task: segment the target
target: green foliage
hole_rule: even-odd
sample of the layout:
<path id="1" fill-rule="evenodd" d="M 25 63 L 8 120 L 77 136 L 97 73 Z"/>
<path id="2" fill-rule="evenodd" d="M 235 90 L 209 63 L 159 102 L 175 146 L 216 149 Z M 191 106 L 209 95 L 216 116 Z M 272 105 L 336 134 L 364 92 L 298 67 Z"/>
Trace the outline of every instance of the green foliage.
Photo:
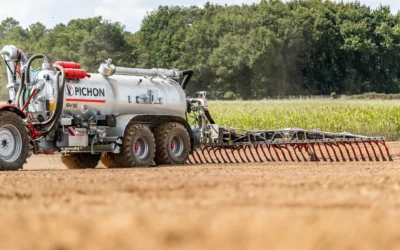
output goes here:
<path id="1" fill-rule="evenodd" d="M 232 91 L 228 91 L 224 94 L 223 99 L 226 100 L 235 100 L 236 98 L 235 93 L 232 92 Z"/>
<path id="2" fill-rule="evenodd" d="M 73 20 L 66 25 L 60 24 L 51 29 L 47 29 L 42 23 L 37 23 L 30 25 L 28 29 L 23 29 L 15 19 L 8 18 L 0 23 L 0 48 L 8 44 L 13 44 L 21 48 L 30 56 L 37 54 L 45 54 L 51 61 L 60 60 L 79 62 L 83 68 L 89 68 L 96 62 L 102 59 L 113 58 L 116 64 L 128 66 L 134 66 L 136 62 L 133 45 L 129 43 L 129 37 L 132 35 L 124 30 L 124 26 L 119 23 L 112 23 L 99 17 Z M 0 79 L 5 83 L 6 75 L 6 68 L 4 64 L 1 64 L 0 71 Z M 3 96 L 6 92 L 3 83 L 0 90 Z"/>
<path id="3" fill-rule="evenodd" d="M 346 99 L 355 100 L 400 100 L 400 94 L 387 94 L 371 92 L 367 92 L 369 93 L 358 94 L 360 95 L 354 95 L 346 97 Z"/>
<path id="4" fill-rule="evenodd" d="M 356 134 L 375 136 L 384 136 L 389 140 L 400 140 L 400 101 L 364 100 L 331 100 L 315 100 L 267 101 L 209 101 L 208 107 L 216 123 L 229 127 L 258 130 L 259 129 L 279 129 L 288 127 L 308 129 L 312 130 L 319 129 L 323 131 L 340 132 L 350 132 Z"/>
<path id="5" fill-rule="evenodd" d="M 290 1 L 270 0 L 262 0 L 257 4 L 237 6 L 224 6 L 208 3 L 201 7 L 162 6 L 146 15 L 142 22 L 141 30 L 133 34 L 127 32 L 122 24 L 104 20 L 100 17 L 72 20 L 66 24 L 59 24 L 50 30 L 40 23 L 31 24 L 27 29 L 22 28 L 16 19 L 8 18 L 0 22 L 0 45 L 13 44 L 24 49 L 30 55 L 40 53 L 45 54 L 52 60 L 67 60 L 79 62 L 86 69 L 100 59 L 113 58 L 116 64 L 131 67 L 158 67 L 186 69 L 193 69 L 196 73 L 188 87 L 188 94 L 201 90 L 207 90 L 210 98 L 219 99 L 233 98 L 248 99 L 262 99 L 268 96 L 287 95 L 328 95 L 334 92 L 338 95 L 360 94 L 366 92 L 395 93 L 400 91 L 400 14 L 393 15 L 388 6 L 381 6 L 377 9 L 373 10 L 357 1 L 348 3 L 317 0 L 294 0 Z M 0 67 L 0 81 L 5 81 L 5 67 Z"/>

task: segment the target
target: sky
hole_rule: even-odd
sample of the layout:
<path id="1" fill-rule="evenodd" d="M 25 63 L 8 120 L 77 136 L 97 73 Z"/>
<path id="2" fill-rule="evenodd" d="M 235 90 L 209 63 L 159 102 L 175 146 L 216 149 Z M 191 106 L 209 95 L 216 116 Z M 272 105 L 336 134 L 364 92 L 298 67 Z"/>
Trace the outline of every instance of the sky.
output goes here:
<path id="1" fill-rule="evenodd" d="M 192 5 L 203 6 L 208 0 L 170 0 L 166 1 L 158 0 L 73 0 L 64 1 L 44 0 L 0 0 L 0 2 L 7 1 L 7 4 L 0 4 L 0 21 L 8 17 L 12 17 L 19 21 L 21 26 L 26 28 L 33 23 L 40 22 L 49 28 L 53 28 L 56 24 L 65 23 L 72 19 L 83 18 L 87 18 L 97 16 L 103 16 L 104 19 L 119 22 L 125 25 L 127 30 L 131 32 L 135 32 L 140 29 L 141 21 L 147 12 L 154 10 L 160 5 L 171 5 L 188 6 Z M 391 6 L 393 13 L 397 13 L 400 9 L 400 0 L 360 0 L 361 3 L 371 6 L 373 8 L 379 7 L 380 4 Z M 209 0 L 210 2 L 220 4 L 239 4 L 250 4 L 259 2 L 261 0 Z"/>

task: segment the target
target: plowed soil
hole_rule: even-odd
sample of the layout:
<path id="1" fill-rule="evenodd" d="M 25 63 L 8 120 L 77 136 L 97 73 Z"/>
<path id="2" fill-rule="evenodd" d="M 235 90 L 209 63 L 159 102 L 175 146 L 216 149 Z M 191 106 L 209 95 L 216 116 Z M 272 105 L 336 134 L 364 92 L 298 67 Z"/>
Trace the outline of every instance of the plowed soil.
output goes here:
<path id="1" fill-rule="evenodd" d="M 389 143 L 389 147 L 394 158 L 393 162 L 300 163 L 280 163 L 221 165 L 207 165 L 122 169 L 105 169 L 101 166 L 93 170 L 67 170 L 61 164 L 58 156 L 33 156 L 21 172 L 0 172 L 0 249 L 39 249 L 43 250 L 92 249 L 314 249 L 400 249 L 400 143 Z"/>

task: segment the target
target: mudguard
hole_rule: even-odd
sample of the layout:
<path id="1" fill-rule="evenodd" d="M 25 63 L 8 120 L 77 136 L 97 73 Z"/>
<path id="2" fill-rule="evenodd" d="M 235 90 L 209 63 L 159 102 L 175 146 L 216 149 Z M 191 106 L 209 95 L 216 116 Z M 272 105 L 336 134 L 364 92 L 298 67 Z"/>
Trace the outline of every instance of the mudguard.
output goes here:
<path id="1" fill-rule="evenodd" d="M 0 105 L 0 111 L 9 111 L 15 113 L 20 116 L 20 117 L 24 119 L 25 117 L 26 119 L 26 116 L 24 112 L 15 105 L 13 104 L 8 104 L 4 105 Z"/>

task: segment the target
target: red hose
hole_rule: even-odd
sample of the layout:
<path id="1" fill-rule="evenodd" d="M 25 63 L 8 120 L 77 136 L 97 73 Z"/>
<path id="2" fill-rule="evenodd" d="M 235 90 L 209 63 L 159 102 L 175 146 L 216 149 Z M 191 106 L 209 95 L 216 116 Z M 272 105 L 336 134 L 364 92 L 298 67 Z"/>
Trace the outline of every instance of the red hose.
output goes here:
<path id="1" fill-rule="evenodd" d="M 22 111 L 24 111 L 26 107 L 30 102 L 34 95 L 36 94 L 37 90 L 36 88 L 35 88 L 30 95 L 28 99 L 25 103 L 23 107 L 22 106 Z"/>

